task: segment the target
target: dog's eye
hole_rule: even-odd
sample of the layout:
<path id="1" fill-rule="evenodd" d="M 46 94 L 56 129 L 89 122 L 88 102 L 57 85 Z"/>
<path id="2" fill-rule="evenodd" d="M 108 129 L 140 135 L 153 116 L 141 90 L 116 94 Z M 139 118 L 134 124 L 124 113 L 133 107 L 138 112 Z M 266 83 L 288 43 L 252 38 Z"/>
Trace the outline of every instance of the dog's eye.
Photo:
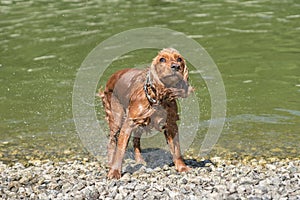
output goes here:
<path id="1" fill-rule="evenodd" d="M 166 59 L 162 57 L 162 59 L 161 57 L 159 61 L 162 62 L 166 62 Z"/>
<path id="2" fill-rule="evenodd" d="M 177 62 L 182 62 L 182 58 L 178 57 L 180 58 L 177 58 Z"/>

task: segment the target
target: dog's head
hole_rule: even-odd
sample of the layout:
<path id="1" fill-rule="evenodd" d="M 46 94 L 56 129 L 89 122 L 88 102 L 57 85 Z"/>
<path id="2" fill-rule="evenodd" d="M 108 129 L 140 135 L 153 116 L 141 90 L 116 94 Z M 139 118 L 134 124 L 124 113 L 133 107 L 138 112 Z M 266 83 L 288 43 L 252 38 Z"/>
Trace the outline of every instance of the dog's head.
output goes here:
<path id="1" fill-rule="evenodd" d="M 153 59 L 151 67 L 152 74 L 158 78 L 160 82 L 162 82 L 166 87 L 171 88 L 177 88 L 179 83 L 180 85 L 182 81 L 188 82 L 188 70 L 184 59 L 177 50 L 176 50 L 172 48 L 167 48 L 160 51 L 157 56 Z"/>
<path id="2" fill-rule="evenodd" d="M 159 84 L 166 88 L 170 89 L 176 93 L 175 96 L 182 97 L 186 97 L 195 90 L 189 85 L 188 80 L 188 69 L 186 63 L 184 59 L 178 51 L 172 48 L 167 48 L 160 51 L 157 56 L 153 60 L 150 69 L 150 71 L 154 81 Z"/>

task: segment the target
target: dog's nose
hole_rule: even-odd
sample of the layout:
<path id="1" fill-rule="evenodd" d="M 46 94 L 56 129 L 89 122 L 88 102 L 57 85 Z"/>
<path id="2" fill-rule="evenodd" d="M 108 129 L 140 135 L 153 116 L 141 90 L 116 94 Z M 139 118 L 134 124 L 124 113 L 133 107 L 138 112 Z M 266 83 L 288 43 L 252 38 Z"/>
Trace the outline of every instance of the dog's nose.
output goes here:
<path id="1" fill-rule="evenodd" d="M 180 69 L 180 65 L 175 63 L 172 63 L 171 65 L 171 69 L 175 71 L 178 71 Z"/>

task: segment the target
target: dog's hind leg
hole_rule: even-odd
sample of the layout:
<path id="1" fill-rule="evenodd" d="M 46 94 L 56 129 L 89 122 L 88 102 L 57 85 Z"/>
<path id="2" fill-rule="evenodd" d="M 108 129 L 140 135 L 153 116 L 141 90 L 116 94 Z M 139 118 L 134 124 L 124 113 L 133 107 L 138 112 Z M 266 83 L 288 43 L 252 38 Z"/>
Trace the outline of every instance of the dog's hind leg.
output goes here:
<path id="1" fill-rule="evenodd" d="M 118 179 L 121 177 L 121 173 L 122 163 L 126 149 L 131 133 L 134 127 L 134 126 L 133 122 L 129 119 L 127 118 L 123 123 L 118 137 L 117 146 L 115 150 L 115 153 L 114 158 L 112 164 L 108 173 L 108 178 L 110 179 L 114 179 L 112 178 Z"/>
<path id="2" fill-rule="evenodd" d="M 124 112 L 122 106 L 114 96 L 112 96 L 110 103 L 110 111 L 108 116 L 107 117 L 109 124 L 110 132 L 108 144 L 107 148 L 108 162 L 108 167 L 111 167 L 115 155 L 117 143 L 118 141 L 118 135 L 120 131 L 121 128 L 124 115 Z"/>

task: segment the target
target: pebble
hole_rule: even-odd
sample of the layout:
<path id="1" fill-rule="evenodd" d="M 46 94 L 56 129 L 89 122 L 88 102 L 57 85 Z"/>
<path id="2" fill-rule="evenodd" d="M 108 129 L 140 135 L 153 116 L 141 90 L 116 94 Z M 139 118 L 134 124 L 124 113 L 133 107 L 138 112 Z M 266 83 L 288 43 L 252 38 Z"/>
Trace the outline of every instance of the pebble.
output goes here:
<path id="1" fill-rule="evenodd" d="M 191 171 L 184 173 L 179 173 L 174 170 L 174 166 L 164 164 L 160 165 L 158 164 L 153 168 L 142 166 L 136 166 L 132 161 L 124 163 L 123 169 L 123 177 L 119 180 L 110 180 L 106 179 L 107 169 L 99 162 L 89 160 L 79 161 L 75 160 L 66 162 L 35 161 L 28 165 L 23 165 L 19 163 L 8 165 L 0 162 L 0 196 L 4 199 L 142 199 L 189 199 L 193 200 L 198 199 L 300 199 L 300 160 L 285 160 L 272 162 L 255 160 L 247 164 L 244 163 L 225 161 L 220 158 L 213 164 L 198 165 L 193 166 Z"/>

